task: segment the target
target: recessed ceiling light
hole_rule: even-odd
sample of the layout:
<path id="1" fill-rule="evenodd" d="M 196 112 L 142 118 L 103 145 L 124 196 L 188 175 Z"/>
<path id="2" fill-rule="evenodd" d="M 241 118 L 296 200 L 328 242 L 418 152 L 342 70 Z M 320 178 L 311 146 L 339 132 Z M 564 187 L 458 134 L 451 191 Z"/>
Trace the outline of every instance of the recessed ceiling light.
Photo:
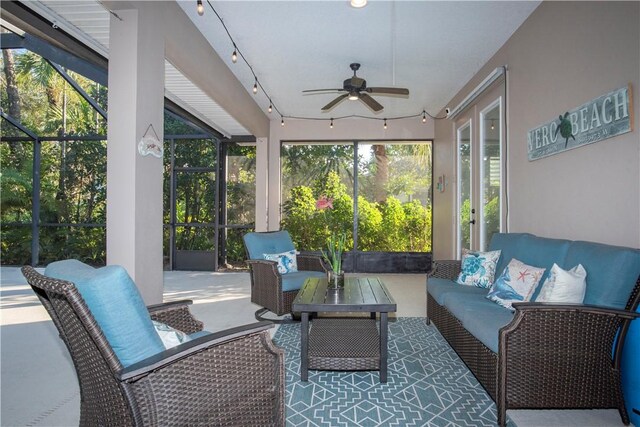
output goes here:
<path id="1" fill-rule="evenodd" d="M 367 5 L 367 0 L 350 0 L 350 5 L 355 8 L 361 8 Z"/>

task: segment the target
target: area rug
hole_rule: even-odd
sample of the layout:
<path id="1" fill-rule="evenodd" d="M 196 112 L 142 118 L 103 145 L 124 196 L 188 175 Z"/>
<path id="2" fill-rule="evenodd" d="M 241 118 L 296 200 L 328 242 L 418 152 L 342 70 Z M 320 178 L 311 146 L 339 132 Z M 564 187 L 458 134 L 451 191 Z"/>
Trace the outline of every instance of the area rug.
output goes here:
<path id="1" fill-rule="evenodd" d="M 496 426 L 496 409 L 495 404 L 434 326 L 426 326 L 424 318 L 398 318 L 389 322 L 389 349 L 388 382 L 381 385 L 377 371 L 348 372 L 318 371 L 309 370 L 309 382 L 300 382 L 300 324 L 280 325 L 273 341 L 286 352 L 285 372 L 286 378 L 286 418 L 288 426 L 343 426 L 347 427 L 396 426 Z M 509 419 L 508 426 L 515 427 L 514 423 Z"/>

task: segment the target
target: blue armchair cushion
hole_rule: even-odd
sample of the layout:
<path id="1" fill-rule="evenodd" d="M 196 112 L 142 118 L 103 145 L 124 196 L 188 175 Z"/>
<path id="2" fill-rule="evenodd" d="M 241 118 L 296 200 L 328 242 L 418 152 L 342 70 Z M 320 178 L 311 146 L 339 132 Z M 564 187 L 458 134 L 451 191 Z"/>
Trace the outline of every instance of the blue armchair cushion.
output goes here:
<path id="1" fill-rule="evenodd" d="M 322 278 L 326 278 L 326 273 L 322 272 L 314 271 L 298 271 L 281 275 L 282 281 L 282 291 L 286 292 L 289 291 L 299 290 L 302 286 L 307 278 L 315 277 Z"/>
<path id="2" fill-rule="evenodd" d="M 243 238 L 249 255 L 249 259 L 265 259 L 263 254 L 275 254 L 295 250 L 294 245 L 288 232 L 283 230 L 284 231 L 272 232 L 253 232 L 245 234 Z"/>
<path id="3" fill-rule="evenodd" d="M 165 350 L 164 346 L 156 331 L 144 302 L 136 286 L 123 267 L 114 265 L 95 269 L 76 260 L 65 260 L 49 264 L 45 271 L 46 276 L 71 282 L 75 285 L 122 365 L 126 367 Z"/>

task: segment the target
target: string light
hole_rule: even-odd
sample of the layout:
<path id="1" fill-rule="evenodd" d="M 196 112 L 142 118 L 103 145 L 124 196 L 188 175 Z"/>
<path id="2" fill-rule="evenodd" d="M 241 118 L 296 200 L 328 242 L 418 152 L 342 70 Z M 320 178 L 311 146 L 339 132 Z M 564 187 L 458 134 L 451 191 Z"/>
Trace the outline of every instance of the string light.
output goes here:
<path id="1" fill-rule="evenodd" d="M 491 119 L 491 130 L 494 130 L 495 126 L 494 125 L 494 119 Z"/>
<path id="2" fill-rule="evenodd" d="M 358 115 L 353 115 L 331 118 L 331 119 L 311 117 L 305 117 L 283 114 L 278 108 L 262 85 L 259 83 L 258 78 L 252 66 L 243 55 L 241 50 L 236 44 L 223 19 L 212 5 L 210 0 L 207 0 L 207 4 L 216 16 L 226 32 L 234 49 L 231 58 L 235 64 L 240 57 L 247 66 L 254 77 L 255 81 L 252 90 L 255 95 L 260 89 L 269 100 L 268 112 L 270 113 L 274 110 L 281 116 L 281 126 L 284 126 L 284 118 L 292 119 L 324 121 L 329 120 L 331 129 L 333 125 L 333 120 L 337 120 L 351 118 L 358 118 L 370 120 L 381 120 L 381 118 Z M 441 117 L 437 117 L 430 114 L 423 109 L 421 113 L 410 115 L 384 118 L 384 129 L 388 129 L 387 120 L 397 120 L 415 118 L 422 116 L 423 123 L 426 123 L 426 115 L 435 120 L 446 119 L 447 115 Z M 204 12 L 203 0 L 197 0 L 197 8 L 198 14 L 202 16 Z M 350 93 L 350 98 L 358 99 L 357 93 L 354 94 Z"/>

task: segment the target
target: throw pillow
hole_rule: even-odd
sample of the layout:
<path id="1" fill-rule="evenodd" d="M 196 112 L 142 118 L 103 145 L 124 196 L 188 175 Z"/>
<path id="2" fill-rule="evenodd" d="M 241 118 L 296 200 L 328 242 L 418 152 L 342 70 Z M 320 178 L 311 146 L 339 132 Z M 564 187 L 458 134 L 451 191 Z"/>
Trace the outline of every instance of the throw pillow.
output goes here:
<path id="1" fill-rule="evenodd" d="M 477 252 L 467 251 L 463 253 L 461 264 L 461 271 L 457 279 L 457 283 L 464 285 L 469 285 L 484 288 L 489 288 L 494 281 L 496 266 L 501 254 L 500 250 L 488 252 Z"/>
<path id="2" fill-rule="evenodd" d="M 192 340 L 190 336 L 163 323 L 155 321 L 152 321 L 155 329 L 165 348 L 168 349 Z"/>
<path id="3" fill-rule="evenodd" d="M 538 268 L 527 265 L 516 259 L 512 259 L 492 286 L 486 297 L 491 300 L 508 309 L 513 311 L 512 303 L 529 301 L 535 290 L 545 270 L 544 268 Z"/>
<path id="4" fill-rule="evenodd" d="M 277 261 L 277 268 L 280 274 L 285 274 L 298 271 L 297 266 L 296 250 L 291 250 L 289 251 L 280 253 L 272 254 L 263 254 L 265 260 Z"/>
<path id="5" fill-rule="evenodd" d="M 115 265 L 95 269 L 76 260 L 67 260 L 50 263 L 46 268 L 45 275 L 53 278 L 70 281 L 75 285 L 122 365 L 126 367 L 165 350 L 164 347 L 154 328 L 148 311 L 137 287 L 123 267 Z"/>
<path id="6" fill-rule="evenodd" d="M 549 276 L 543 284 L 540 292 L 536 299 L 536 302 L 543 302 L 582 303 L 584 299 L 586 291 L 586 279 L 587 273 L 583 266 L 579 264 L 568 271 L 563 269 L 554 263 L 550 271 Z"/>

